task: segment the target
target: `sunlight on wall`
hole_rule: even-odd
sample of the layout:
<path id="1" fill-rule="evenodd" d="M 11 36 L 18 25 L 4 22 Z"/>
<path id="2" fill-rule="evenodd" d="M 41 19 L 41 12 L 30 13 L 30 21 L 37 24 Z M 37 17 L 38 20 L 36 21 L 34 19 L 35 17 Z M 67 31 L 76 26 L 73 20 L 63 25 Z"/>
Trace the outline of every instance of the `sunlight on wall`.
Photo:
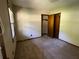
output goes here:
<path id="1" fill-rule="evenodd" d="M 79 46 L 79 30 L 78 32 L 79 28 L 79 15 L 78 17 L 79 13 L 79 8 L 73 8 L 75 7 L 67 9 L 61 11 L 61 17 L 60 30 L 60 39 L 64 40 L 75 45 Z"/>
<path id="2" fill-rule="evenodd" d="M 51 14 L 61 13 L 60 22 L 60 30 L 59 37 L 60 39 L 72 44 L 77 45 L 75 46 L 79 46 L 79 15 L 78 17 L 79 13 L 79 9 L 78 5 L 74 5 L 72 6 L 67 6 L 62 8 L 58 8 L 54 10 L 51 11 Z"/>
<path id="3" fill-rule="evenodd" d="M 20 34 L 24 37 L 22 38 L 31 38 L 40 37 L 41 35 L 41 16 L 42 15 L 38 14 L 34 13 L 36 14 L 27 12 L 27 10 L 26 9 L 22 9 L 18 11 L 17 14 L 17 21 L 19 33 Z"/>

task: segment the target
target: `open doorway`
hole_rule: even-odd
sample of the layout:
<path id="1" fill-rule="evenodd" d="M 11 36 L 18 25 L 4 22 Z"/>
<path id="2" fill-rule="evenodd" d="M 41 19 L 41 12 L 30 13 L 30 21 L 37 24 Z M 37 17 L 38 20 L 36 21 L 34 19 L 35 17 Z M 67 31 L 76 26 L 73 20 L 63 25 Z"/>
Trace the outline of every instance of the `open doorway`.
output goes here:
<path id="1" fill-rule="evenodd" d="M 41 15 L 42 19 L 41 21 L 42 21 L 41 25 L 42 24 L 41 26 L 42 28 L 41 32 L 42 36 L 47 35 L 48 35 L 48 15 L 44 14 Z"/>
<path id="2" fill-rule="evenodd" d="M 59 34 L 60 22 L 60 13 L 56 13 L 58 14 L 46 15 L 48 14 L 42 14 L 41 17 L 41 35 L 43 35 L 41 36 L 46 35 L 53 38 L 59 38 Z"/>

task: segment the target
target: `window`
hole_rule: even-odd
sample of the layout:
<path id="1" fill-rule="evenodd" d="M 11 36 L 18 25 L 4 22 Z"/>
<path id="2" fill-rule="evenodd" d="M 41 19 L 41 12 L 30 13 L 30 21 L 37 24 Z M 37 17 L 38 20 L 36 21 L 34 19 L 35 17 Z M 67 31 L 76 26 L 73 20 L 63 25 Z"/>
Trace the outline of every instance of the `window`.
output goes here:
<path id="1" fill-rule="evenodd" d="M 12 34 L 12 38 L 14 39 L 15 35 L 14 24 L 14 15 L 11 9 L 9 8 L 8 7 L 10 19 L 11 30 Z"/>

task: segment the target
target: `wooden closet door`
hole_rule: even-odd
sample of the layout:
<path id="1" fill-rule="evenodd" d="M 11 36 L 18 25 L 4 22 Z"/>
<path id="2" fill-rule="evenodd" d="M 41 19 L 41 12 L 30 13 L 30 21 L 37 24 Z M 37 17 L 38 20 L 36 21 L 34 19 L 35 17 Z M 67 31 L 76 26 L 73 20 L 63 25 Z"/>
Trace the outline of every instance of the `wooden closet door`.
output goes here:
<path id="1" fill-rule="evenodd" d="M 48 18 L 48 35 L 49 37 L 53 37 L 54 27 L 54 15 L 49 15 Z"/>
<path id="2" fill-rule="evenodd" d="M 54 24 L 54 38 L 58 38 L 59 36 L 59 32 L 60 20 L 60 13 L 56 14 L 55 13 L 55 17 L 54 21 L 55 19 Z"/>

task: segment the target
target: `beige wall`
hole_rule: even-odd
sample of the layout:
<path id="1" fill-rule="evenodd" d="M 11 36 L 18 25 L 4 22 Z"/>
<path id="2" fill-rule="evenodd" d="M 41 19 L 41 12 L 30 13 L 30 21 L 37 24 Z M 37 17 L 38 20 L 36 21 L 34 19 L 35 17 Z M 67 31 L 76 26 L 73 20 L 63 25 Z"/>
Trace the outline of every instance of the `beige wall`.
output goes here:
<path id="1" fill-rule="evenodd" d="M 17 7 L 16 6 L 17 9 L 15 13 L 16 17 L 17 29 L 18 40 L 25 40 L 26 39 L 40 37 L 41 35 L 41 14 L 35 11 L 30 10 L 32 11 L 28 10 L 30 9 L 23 8 L 19 7 L 21 8 Z M 32 35 L 32 36 L 31 37 L 31 35 Z"/>
<path id="2" fill-rule="evenodd" d="M 70 5 L 72 6 L 68 6 L 58 9 L 57 9 L 51 12 L 52 13 L 59 13 L 60 12 L 61 13 L 60 26 L 60 30 L 59 37 L 60 39 L 75 45 L 78 46 L 79 46 L 79 9 L 78 5 Z"/>
<path id="3" fill-rule="evenodd" d="M 60 25 L 60 29 L 59 38 L 72 44 L 79 46 L 79 30 L 78 32 L 79 28 L 79 8 L 77 4 L 73 5 L 69 5 L 64 7 L 59 8 L 59 7 L 52 10 L 51 8 L 51 10 L 46 12 L 47 11 L 43 12 L 40 12 L 28 11 L 28 9 L 24 8 L 19 8 L 19 10 L 17 6 L 18 11 L 17 9 L 16 14 L 17 25 L 18 29 L 17 27 L 18 30 L 18 35 L 19 39 L 17 40 L 20 40 L 20 38 L 23 39 L 32 38 L 41 36 L 41 14 L 45 14 L 46 13 L 50 14 L 61 13 Z M 31 33 L 33 35 L 31 38 Z"/>
<path id="4" fill-rule="evenodd" d="M 71 7 L 61 11 L 61 17 L 60 30 L 60 39 L 64 40 L 75 45 L 79 46 L 79 7 L 75 7 L 77 6 L 73 7 L 71 9 Z"/>
<path id="5" fill-rule="evenodd" d="M 0 12 L 1 20 L 0 18 L 1 22 L 1 25 L 2 29 L 3 39 L 5 47 L 5 51 L 6 51 L 7 58 L 12 59 L 14 58 L 15 49 L 15 45 L 16 39 L 13 43 L 12 40 L 11 31 L 10 26 L 8 13 L 7 6 L 7 0 L 0 0 Z"/>

